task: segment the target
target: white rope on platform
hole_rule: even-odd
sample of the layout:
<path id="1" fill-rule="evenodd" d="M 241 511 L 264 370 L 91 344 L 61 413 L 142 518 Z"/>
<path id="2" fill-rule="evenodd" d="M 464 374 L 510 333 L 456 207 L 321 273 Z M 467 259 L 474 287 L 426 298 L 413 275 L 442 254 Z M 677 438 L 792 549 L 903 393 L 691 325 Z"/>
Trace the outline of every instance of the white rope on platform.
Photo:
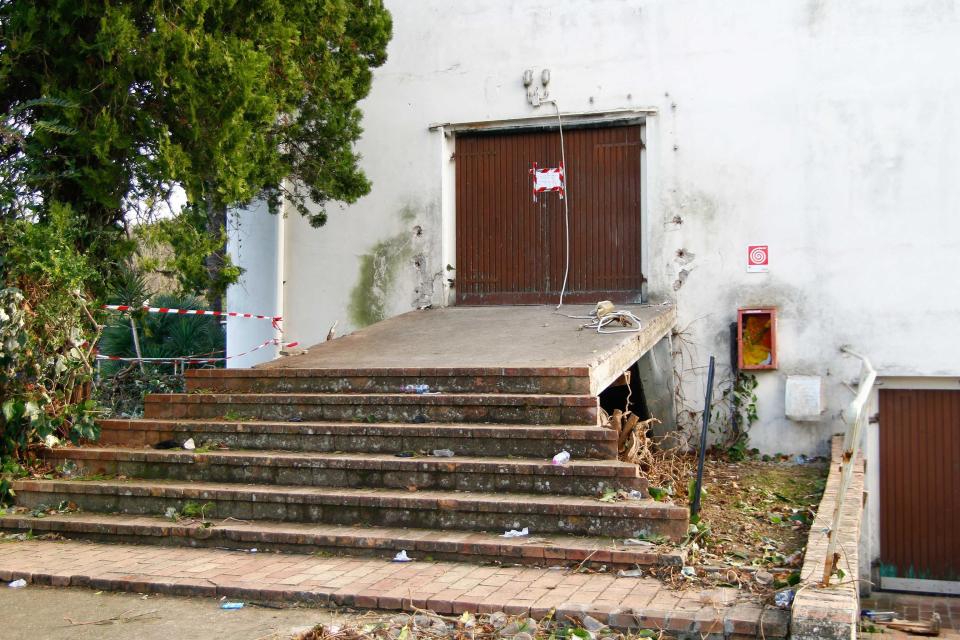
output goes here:
<path id="1" fill-rule="evenodd" d="M 597 333 L 604 334 L 629 333 L 641 331 L 642 327 L 640 319 L 633 312 L 622 310 L 611 310 L 601 314 L 601 307 L 598 303 L 597 309 L 590 315 L 576 316 L 558 313 L 567 318 L 591 321 L 582 325 L 579 329 L 596 329 Z M 612 324 L 618 324 L 624 328 L 614 329 L 607 328 Z"/>

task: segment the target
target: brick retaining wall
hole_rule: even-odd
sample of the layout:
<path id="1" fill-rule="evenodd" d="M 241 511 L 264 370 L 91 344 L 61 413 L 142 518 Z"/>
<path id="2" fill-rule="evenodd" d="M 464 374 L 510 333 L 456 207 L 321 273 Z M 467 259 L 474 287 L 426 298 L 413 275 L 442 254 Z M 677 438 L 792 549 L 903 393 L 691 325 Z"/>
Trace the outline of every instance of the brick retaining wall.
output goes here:
<path id="1" fill-rule="evenodd" d="M 864 510 L 864 460 L 859 458 L 855 466 L 848 494 L 844 502 L 838 545 L 841 558 L 838 566 L 845 574 L 842 579 L 834 578 L 830 588 L 820 588 L 819 583 L 822 576 L 828 543 L 828 538 L 825 532 L 831 525 L 841 478 L 840 468 L 843 440 L 843 436 L 835 436 L 832 443 L 832 461 L 824 493 L 813 525 L 810 531 L 805 558 L 801 574 L 803 578 L 794 601 L 791 618 L 791 638 L 798 640 L 826 640 L 855 639 L 859 614 L 858 585 L 859 570 L 858 546 L 861 522 Z"/>

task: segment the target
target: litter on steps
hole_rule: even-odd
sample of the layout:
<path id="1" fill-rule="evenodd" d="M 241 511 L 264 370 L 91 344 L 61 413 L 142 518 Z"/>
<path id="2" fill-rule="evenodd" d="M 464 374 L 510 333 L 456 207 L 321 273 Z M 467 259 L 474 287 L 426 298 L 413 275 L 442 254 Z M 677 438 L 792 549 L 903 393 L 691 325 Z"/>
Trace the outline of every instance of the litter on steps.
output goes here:
<path id="1" fill-rule="evenodd" d="M 425 394 L 429 393 L 430 389 L 429 385 L 425 384 L 417 384 L 415 385 L 411 384 L 409 385 L 405 385 L 403 388 L 404 393 Z"/>
<path id="2" fill-rule="evenodd" d="M 189 438 L 182 442 L 175 439 L 170 439 L 161 441 L 154 444 L 153 448 L 158 450 L 175 449 L 193 450 L 197 447 L 193 438 Z"/>
<path id="3" fill-rule="evenodd" d="M 501 537 L 510 538 L 525 537 L 529 535 L 529 530 L 526 526 L 521 530 L 513 529 L 505 532 Z"/>
<path id="4" fill-rule="evenodd" d="M 796 592 L 792 589 L 788 589 L 777 592 L 774 599 L 775 605 L 780 608 L 789 608 L 793 601 Z"/>
<path id="5" fill-rule="evenodd" d="M 408 556 L 406 550 L 402 550 L 393 558 L 393 562 L 411 562 L 414 560 Z"/>

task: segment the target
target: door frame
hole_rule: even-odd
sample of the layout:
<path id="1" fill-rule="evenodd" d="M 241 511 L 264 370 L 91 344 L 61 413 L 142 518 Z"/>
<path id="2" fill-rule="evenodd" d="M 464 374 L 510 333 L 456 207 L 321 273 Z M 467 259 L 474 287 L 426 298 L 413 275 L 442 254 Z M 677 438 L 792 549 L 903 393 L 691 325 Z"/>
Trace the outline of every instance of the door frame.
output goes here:
<path id="1" fill-rule="evenodd" d="M 456 137 L 458 133 L 471 133 L 480 131 L 492 133 L 519 132 L 538 130 L 557 130 L 557 116 L 546 107 L 541 115 L 496 120 L 431 124 L 427 129 L 438 134 L 438 168 L 440 180 L 441 246 L 441 263 L 444 307 L 456 305 L 456 196 L 455 159 Z M 656 109 L 646 108 L 590 112 L 560 113 L 564 127 L 640 125 L 641 129 L 640 190 L 640 221 L 641 273 L 646 277 L 650 272 L 650 196 L 653 170 L 648 161 L 649 154 L 656 154 L 656 135 L 650 135 L 652 128 L 648 126 L 650 118 L 656 115 Z M 639 297 L 645 304 L 648 300 L 647 281 L 643 282 Z"/>
<path id="2" fill-rule="evenodd" d="M 883 389 L 900 390 L 960 390 L 960 377 L 950 376 L 909 376 L 887 375 L 879 377 L 865 409 L 870 417 L 864 437 L 864 458 L 866 462 L 865 489 L 867 496 L 859 543 L 860 569 L 860 578 L 864 580 L 863 586 L 876 579 L 872 589 L 882 590 L 886 581 L 886 588 L 899 591 L 914 591 L 920 593 L 935 593 L 945 588 L 941 581 L 883 579 L 871 574 L 874 563 L 880 559 L 880 478 L 883 471 L 880 464 L 879 420 L 883 420 L 880 414 L 879 391 Z M 957 590 L 957 583 L 946 583 L 951 591 Z M 870 591 L 868 587 L 861 591 Z"/>

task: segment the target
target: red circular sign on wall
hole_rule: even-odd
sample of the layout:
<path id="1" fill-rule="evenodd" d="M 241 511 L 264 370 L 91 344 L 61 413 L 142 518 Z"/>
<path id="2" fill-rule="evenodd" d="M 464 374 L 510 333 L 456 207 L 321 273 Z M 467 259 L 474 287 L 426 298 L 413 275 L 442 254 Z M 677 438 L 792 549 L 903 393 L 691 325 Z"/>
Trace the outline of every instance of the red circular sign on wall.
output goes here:
<path id="1" fill-rule="evenodd" d="M 748 245 L 747 250 L 747 272 L 765 272 L 769 270 L 769 249 L 768 245 Z"/>

